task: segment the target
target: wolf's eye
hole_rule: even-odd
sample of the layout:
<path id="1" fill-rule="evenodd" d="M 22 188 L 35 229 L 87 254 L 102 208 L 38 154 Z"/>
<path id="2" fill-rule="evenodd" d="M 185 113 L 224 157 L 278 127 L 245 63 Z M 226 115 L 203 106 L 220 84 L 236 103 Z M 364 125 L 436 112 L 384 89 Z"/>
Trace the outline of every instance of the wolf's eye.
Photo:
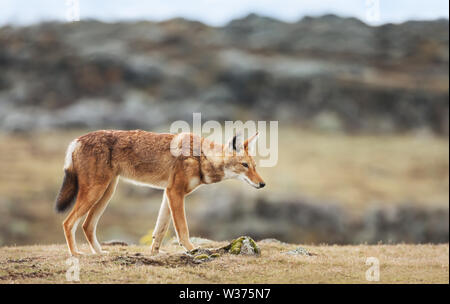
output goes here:
<path id="1" fill-rule="evenodd" d="M 247 163 L 242 163 L 243 166 L 247 168 L 249 167 Z"/>

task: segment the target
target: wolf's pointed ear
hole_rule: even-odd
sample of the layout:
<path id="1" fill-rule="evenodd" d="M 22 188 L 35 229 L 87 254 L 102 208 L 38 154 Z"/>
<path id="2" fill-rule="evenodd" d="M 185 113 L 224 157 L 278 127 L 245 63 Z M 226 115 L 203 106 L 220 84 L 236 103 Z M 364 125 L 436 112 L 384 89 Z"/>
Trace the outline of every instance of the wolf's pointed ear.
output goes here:
<path id="1" fill-rule="evenodd" d="M 243 146 L 243 135 L 241 131 L 238 131 L 234 137 L 228 142 L 227 147 L 228 151 L 232 152 L 235 151 L 239 153 L 242 150 Z"/>
<path id="2" fill-rule="evenodd" d="M 256 132 L 253 136 L 247 139 L 244 143 L 244 148 L 248 150 L 248 153 L 252 155 L 255 152 L 256 144 L 259 134 L 259 132 Z"/>

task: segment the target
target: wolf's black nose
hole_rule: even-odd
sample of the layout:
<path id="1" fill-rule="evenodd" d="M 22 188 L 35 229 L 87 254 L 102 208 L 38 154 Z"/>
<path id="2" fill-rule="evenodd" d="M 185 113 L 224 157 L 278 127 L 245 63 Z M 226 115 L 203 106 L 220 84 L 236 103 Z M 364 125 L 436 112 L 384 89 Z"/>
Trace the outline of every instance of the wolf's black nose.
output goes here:
<path id="1" fill-rule="evenodd" d="M 265 185 L 265 183 L 264 182 L 260 182 L 259 184 L 259 188 L 263 188 Z"/>

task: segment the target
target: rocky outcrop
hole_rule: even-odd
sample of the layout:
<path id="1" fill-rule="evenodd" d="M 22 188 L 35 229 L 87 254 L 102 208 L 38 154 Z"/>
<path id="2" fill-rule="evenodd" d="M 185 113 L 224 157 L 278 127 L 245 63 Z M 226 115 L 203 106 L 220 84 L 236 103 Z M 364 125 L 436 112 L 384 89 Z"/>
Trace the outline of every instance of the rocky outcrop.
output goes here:
<path id="1" fill-rule="evenodd" d="M 334 129 L 352 131 L 388 132 L 418 129 L 428 129 L 440 134 L 448 134 L 448 20 L 418 21 L 372 27 L 356 19 L 328 15 L 316 18 L 305 18 L 297 22 L 289 23 L 252 14 L 242 19 L 235 20 L 223 27 L 217 28 L 182 19 L 174 19 L 159 23 L 145 22 L 108 24 L 95 21 L 84 21 L 70 24 L 45 23 L 27 27 L 4 27 L 0 29 L 0 126 L 1 130 L 20 131 L 56 128 L 139 128 L 150 129 L 179 119 L 190 120 L 194 111 L 201 111 L 205 119 L 271 119 L 299 123 L 321 129 Z"/>

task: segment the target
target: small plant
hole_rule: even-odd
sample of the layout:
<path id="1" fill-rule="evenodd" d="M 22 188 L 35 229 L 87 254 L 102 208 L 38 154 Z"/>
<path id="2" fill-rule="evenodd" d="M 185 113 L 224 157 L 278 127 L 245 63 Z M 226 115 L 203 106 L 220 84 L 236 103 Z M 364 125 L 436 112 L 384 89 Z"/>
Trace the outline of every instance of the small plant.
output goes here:
<path id="1" fill-rule="evenodd" d="M 209 258 L 211 257 L 206 254 L 201 254 L 196 256 L 195 255 L 194 259 L 199 260 L 206 260 L 211 259 Z"/>

